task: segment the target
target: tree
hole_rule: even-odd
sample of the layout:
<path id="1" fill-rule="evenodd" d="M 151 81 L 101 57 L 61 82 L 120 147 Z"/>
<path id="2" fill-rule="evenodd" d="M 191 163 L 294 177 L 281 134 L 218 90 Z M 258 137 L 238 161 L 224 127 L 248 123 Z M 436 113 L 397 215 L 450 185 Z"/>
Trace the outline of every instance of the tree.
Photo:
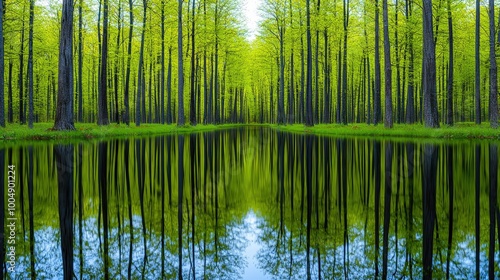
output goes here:
<path id="1" fill-rule="evenodd" d="M 424 121 L 426 127 L 438 128 L 439 126 L 437 107 L 436 78 L 435 44 L 433 30 L 432 5 L 432 0 L 424 0 L 423 3 L 423 70 L 422 68 L 423 76 L 424 111 Z"/>
<path id="2" fill-rule="evenodd" d="M 5 122 L 4 101 L 4 48 L 3 21 L 3 13 L 4 15 L 3 0 L 0 4 L 0 125 L 1 127 L 5 127 Z"/>
<path id="3" fill-rule="evenodd" d="M 136 103 L 136 107 L 135 122 L 136 126 L 140 126 L 141 120 L 141 100 L 144 99 L 145 91 L 144 63 L 144 55 L 145 33 L 146 29 L 147 11 L 147 0 L 143 0 L 143 22 L 141 36 L 140 49 L 139 56 L 138 77 Z M 142 114 L 146 114 L 145 110 L 143 110 Z"/>
<path id="4" fill-rule="evenodd" d="M 409 61 L 408 64 L 408 81 L 407 92 L 408 98 L 407 96 L 406 115 L 406 123 L 411 124 L 415 122 L 415 118 L 414 95 L 414 59 L 413 36 L 413 30 L 409 28 L 407 34 Z M 406 20 L 408 24 L 412 19 L 412 10 L 413 0 L 406 0 L 405 11 L 406 9 Z"/>
<path id="5" fill-rule="evenodd" d="M 454 56 L 453 43 L 453 25 L 451 7 L 451 0 L 447 0 L 448 25 L 448 33 L 449 41 L 448 39 L 449 47 L 449 57 L 448 70 L 447 93 L 447 107 L 446 124 L 452 127 L 453 123 L 453 93 L 454 71 L 454 61 L 453 54 Z"/>
<path id="6" fill-rule="evenodd" d="M 192 17 L 191 22 L 192 20 L 191 31 L 191 66 L 190 89 L 191 94 L 190 99 L 190 124 L 194 126 L 197 124 L 196 113 L 196 96 L 195 79 L 196 75 L 195 60 L 195 0 L 191 0 L 192 2 Z"/>
<path id="7" fill-rule="evenodd" d="M 489 73 L 490 79 L 489 102 L 489 114 L 490 126 L 493 128 L 498 128 L 498 86 L 497 73 L 496 50 L 495 25 L 495 6 L 494 0 L 489 0 L 489 30 L 490 34 L 489 38 L 490 48 L 489 56 L 490 60 L 490 69 Z"/>
<path id="8" fill-rule="evenodd" d="M 306 0 L 306 41 L 307 57 L 306 90 L 306 101 L 305 124 L 307 126 L 314 126 L 313 120 L 312 103 L 312 56 L 311 35 L 310 4 L 310 0 Z"/>
<path id="9" fill-rule="evenodd" d="M 74 130 L 73 111 L 73 51 L 73 0 L 64 0 L 62 6 L 61 28 L 59 49 L 58 90 L 56 114 L 53 130 Z M 80 43 L 79 50 L 81 47 L 81 40 Z"/>
<path id="10" fill-rule="evenodd" d="M 161 19 L 160 17 L 161 23 L 161 66 L 160 89 L 161 99 L 160 103 L 161 109 L 161 124 L 165 124 L 165 111 L 164 113 L 165 105 L 164 101 L 165 93 L 165 0 L 162 0 L 161 3 Z"/>
<path id="11" fill-rule="evenodd" d="M 373 115 L 374 125 L 376 125 L 379 123 L 381 115 L 381 99 L 380 95 L 381 87 L 380 82 L 381 78 L 380 67 L 380 53 L 379 40 L 380 42 L 379 35 L 379 0 L 375 0 L 375 70 L 374 93 L 374 117 Z"/>
<path id="12" fill-rule="evenodd" d="M 30 8 L 29 27 L 28 50 L 28 70 L 27 68 L 28 74 L 28 126 L 30 129 L 33 128 L 34 114 L 33 109 L 34 111 L 33 92 L 33 83 L 34 85 L 33 78 L 33 42 L 34 10 L 34 0 L 30 0 Z M 2 67 L 3 69 L 3 64 Z"/>
<path id="13" fill-rule="evenodd" d="M 183 66 L 183 51 L 182 46 L 183 48 L 182 35 L 182 8 L 183 0 L 178 0 L 178 118 L 177 122 L 178 126 L 185 126 L 184 105 L 183 97 L 184 89 Z"/>
<path id="14" fill-rule="evenodd" d="M 343 0 L 343 12 L 344 16 L 343 17 L 344 21 L 343 28 L 344 28 L 343 32 L 344 36 L 343 41 L 344 46 L 343 50 L 342 81 L 342 100 L 341 109 L 342 111 L 341 116 L 342 124 L 347 125 L 348 121 L 347 106 L 347 89 L 348 85 L 347 76 L 347 45 L 348 35 L 349 13 L 349 0 Z"/>
<path id="15" fill-rule="evenodd" d="M 98 125 L 108 125 L 109 123 L 108 115 L 107 98 L 107 73 L 108 39 L 108 18 L 109 0 L 103 0 L 103 10 L 104 8 L 103 17 L 103 29 L 102 38 L 101 57 L 100 74 L 99 85 L 98 108 Z"/>
<path id="16" fill-rule="evenodd" d="M 385 75 L 385 109 L 384 126 L 387 128 L 393 128 L 392 103 L 392 72 L 391 67 L 390 44 L 389 38 L 388 19 L 388 13 L 387 0 L 383 0 L 383 18 L 384 40 L 384 53 Z"/>
<path id="17" fill-rule="evenodd" d="M 79 122 L 83 122 L 83 52 L 82 48 L 83 42 L 83 0 L 79 0 L 78 13 L 78 22 L 79 26 L 78 35 L 78 81 L 77 85 L 78 103 L 78 114 L 77 114 Z M 64 6 L 63 9 L 64 11 Z"/>
<path id="18" fill-rule="evenodd" d="M 480 0 L 476 0 L 476 16 L 475 39 L 475 120 L 476 124 L 481 124 L 481 113 L 480 84 L 480 27 Z"/>
<path id="19" fill-rule="evenodd" d="M 129 126 L 130 118 L 129 99 L 130 77 L 131 67 L 132 47 L 133 27 L 134 23 L 133 8 L 133 0 L 129 0 L 129 32 L 127 52 L 127 60 L 125 80 L 124 97 L 124 104 L 125 110 L 123 118 L 125 123 Z"/>

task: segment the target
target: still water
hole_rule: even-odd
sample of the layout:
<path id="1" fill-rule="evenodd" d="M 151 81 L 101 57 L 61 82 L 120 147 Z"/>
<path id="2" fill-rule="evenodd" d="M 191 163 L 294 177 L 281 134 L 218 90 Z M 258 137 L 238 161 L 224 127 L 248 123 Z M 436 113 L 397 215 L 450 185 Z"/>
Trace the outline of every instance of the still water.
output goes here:
<path id="1" fill-rule="evenodd" d="M 198 134 L 122 139 L 99 142 L 94 141 L 63 145 L 51 143 L 0 147 L 0 170 L 15 166 L 16 222 L 15 237 L 15 273 L 6 272 L 9 258 L 4 259 L 3 274 L 9 279 L 61 279 L 65 273 L 79 279 L 327 279 L 361 279 L 372 278 L 406 279 L 427 277 L 461 279 L 500 277 L 500 214 L 498 206 L 498 142 L 432 142 L 355 138 L 343 139 L 284 133 L 264 128 L 242 128 Z M 7 172 L 3 172 L 2 182 L 7 182 Z M 3 196 L 7 198 L 7 187 L 3 187 Z M 5 238 L 11 230 L 4 226 Z M 2 209 L 8 208 L 4 199 Z"/>

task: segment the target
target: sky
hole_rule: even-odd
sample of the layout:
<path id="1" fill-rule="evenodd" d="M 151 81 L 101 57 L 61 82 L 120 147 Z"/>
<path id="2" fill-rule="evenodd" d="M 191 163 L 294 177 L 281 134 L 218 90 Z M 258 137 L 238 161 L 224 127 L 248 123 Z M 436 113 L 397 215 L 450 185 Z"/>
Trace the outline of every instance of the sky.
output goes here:
<path id="1" fill-rule="evenodd" d="M 258 32 L 258 23 L 261 19 L 259 9 L 260 4 L 261 6 L 262 0 L 242 0 L 243 6 L 243 13 L 245 17 L 245 21 L 247 28 L 249 32 L 247 36 L 247 38 L 251 41 L 255 38 Z"/>

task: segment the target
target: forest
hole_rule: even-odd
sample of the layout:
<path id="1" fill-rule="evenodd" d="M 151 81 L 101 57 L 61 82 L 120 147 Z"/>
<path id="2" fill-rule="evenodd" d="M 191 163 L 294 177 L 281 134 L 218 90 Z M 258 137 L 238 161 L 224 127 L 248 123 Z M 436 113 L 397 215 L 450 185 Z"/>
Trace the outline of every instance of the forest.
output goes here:
<path id="1" fill-rule="evenodd" d="M 321 1 L 263 0 L 259 8 L 261 19 L 256 37 L 249 37 L 242 12 L 243 0 L 142 0 L 62 1 L 62 7 L 60 1 L 3 0 L 0 22 L 0 125 L 5 127 L 6 123 L 27 124 L 30 128 L 37 122 L 53 122 L 56 130 L 75 129 L 74 123 L 96 123 L 103 126 L 112 123 L 144 123 L 179 124 L 267 123 L 286 124 L 301 123 L 310 126 L 320 123 L 364 123 L 392 127 L 394 123 L 422 123 L 429 127 L 438 127 L 442 124 L 451 125 L 456 122 L 489 122 L 495 129 L 498 124 L 498 102 L 496 49 L 500 46 L 500 18 L 495 18 L 495 1 L 415 0 L 373 1 L 339 0 Z"/>

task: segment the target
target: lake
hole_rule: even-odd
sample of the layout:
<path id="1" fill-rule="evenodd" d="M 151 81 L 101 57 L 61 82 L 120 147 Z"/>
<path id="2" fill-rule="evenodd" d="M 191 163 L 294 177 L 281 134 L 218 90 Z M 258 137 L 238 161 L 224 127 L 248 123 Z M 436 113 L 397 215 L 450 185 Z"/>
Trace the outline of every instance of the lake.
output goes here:
<path id="1" fill-rule="evenodd" d="M 15 199 L 13 217 L 9 216 L 7 198 L 3 203 L 5 244 L 10 236 L 9 217 L 15 222 L 15 271 L 3 274 L 15 279 L 61 279 L 64 272 L 73 273 L 77 279 L 301 279 L 446 278 L 464 279 L 500 277 L 500 212 L 498 206 L 498 142 L 478 141 L 436 141 L 408 139 L 338 138 L 286 133 L 262 127 L 248 127 L 214 132 L 94 141 L 67 144 L 45 143 L 7 145 L 0 149 L 0 169 L 4 170 L 1 179 L 7 183 L 9 170 L 15 170 L 14 187 Z M 2 190 L 6 198 L 9 191 L 6 185 Z M 4 262 L 9 269 L 9 254 Z"/>

